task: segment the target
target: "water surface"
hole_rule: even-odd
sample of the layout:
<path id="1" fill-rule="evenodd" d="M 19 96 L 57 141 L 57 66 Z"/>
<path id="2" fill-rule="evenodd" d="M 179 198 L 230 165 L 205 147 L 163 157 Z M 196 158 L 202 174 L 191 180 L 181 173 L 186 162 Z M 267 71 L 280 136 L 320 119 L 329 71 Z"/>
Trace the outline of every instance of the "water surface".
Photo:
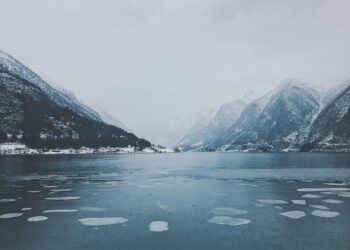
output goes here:
<path id="1" fill-rule="evenodd" d="M 348 232 L 350 224 L 350 154 L 292 153 L 256 154 L 222 153 L 185 153 L 181 154 L 79 155 L 23 156 L 0 156 L 0 249 L 146 249 L 315 249 L 350 249 L 350 236 Z"/>

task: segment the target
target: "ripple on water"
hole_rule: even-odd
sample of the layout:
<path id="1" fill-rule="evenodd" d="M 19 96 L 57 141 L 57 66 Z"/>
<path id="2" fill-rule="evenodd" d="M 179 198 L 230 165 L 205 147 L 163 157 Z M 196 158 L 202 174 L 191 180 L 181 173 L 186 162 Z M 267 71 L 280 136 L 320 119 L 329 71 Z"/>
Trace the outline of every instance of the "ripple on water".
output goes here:
<path id="1" fill-rule="evenodd" d="M 288 212 L 279 213 L 283 216 L 293 219 L 299 219 L 306 216 L 306 213 L 302 211 L 286 211 Z"/>
<path id="2" fill-rule="evenodd" d="M 85 211 L 98 212 L 106 211 L 106 210 L 105 208 L 95 207 L 81 207 L 80 209 Z"/>
<path id="3" fill-rule="evenodd" d="M 321 198 L 324 196 L 318 195 L 310 194 L 306 194 L 300 197 L 305 198 L 313 198 L 314 199 Z"/>
<path id="4" fill-rule="evenodd" d="M 260 199 L 256 201 L 267 204 L 279 205 L 288 204 L 288 202 L 282 200 L 266 199 Z"/>
<path id="5" fill-rule="evenodd" d="M 37 222 L 44 221 L 48 219 L 48 217 L 44 216 L 33 216 L 35 217 L 31 217 L 27 219 L 29 222 Z"/>
<path id="6" fill-rule="evenodd" d="M 297 191 L 304 192 L 319 192 L 336 191 L 349 191 L 350 189 L 348 188 L 300 188 L 298 189 L 297 190 Z"/>
<path id="7" fill-rule="evenodd" d="M 50 197 L 44 198 L 47 200 L 73 200 L 80 199 L 80 197 L 76 196 L 68 196 L 64 197 Z"/>
<path id="8" fill-rule="evenodd" d="M 73 190 L 71 189 L 53 189 L 49 191 L 53 192 L 69 192 Z"/>
<path id="9" fill-rule="evenodd" d="M 57 209 L 55 210 L 44 210 L 43 213 L 69 213 L 76 212 L 79 210 L 73 209 Z"/>
<path id="10" fill-rule="evenodd" d="M 98 218 L 83 218 L 78 220 L 82 225 L 89 226 L 101 226 L 117 224 L 122 224 L 128 222 L 128 220 L 127 218 L 119 217 L 102 217 Z"/>
<path id="11" fill-rule="evenodd" d="M 28 208 L 30 207 L 26 208 L 22 208 L 21 211 L 27 211 L 32 210 L 32 208 Z"/>
<path id="12" fill-rule="evenodd" d="M 313 212 L 311 214 L 315 216 L 326 218 L 332 218 L 337 216 L 340 214 L 337 212 L 332 211 L 318 210 L 313 210 Z"/>
<path id="13" fill-rule="evenodd" d="M 234 208 L 226 207 L 218 207 L 220 208 L 216 208 L 210 212 L 216 215 L 223 216 L 233 216 L 243 214 L 245 214 L 249 212 L 247 211 Z"/>
<path id="14" fill-rule="evenodd" d="M 164 221 L 152 221 L 149 226 L 149 230 L 152 232 L 160 232 L 167 231 L 169 229 L 168 224 L 168 222 Z"/>
<path id="15" fill-rule="evenodd" d="M 326 199 L 321 201 L 324 201 L 322 202 L 333 204 L 340 204 L 344 202 L 344 201 L 333 199 Z"/>
<path id="16" fill-rule="evenodd" d="M 310 205 L 310 207 L 315 208 L 319 210 L 329 210 L 329 208 L 325 206 L 321 205 Z"/>
<path id="17" fill-rule="evenodd" d="M 0 199 L 0 203 L 12 202 L 16 201 L 16 199 L 10 198 L 6 199 Z"/>
<path id="18" fill-rule="evenodd" d="M 343 192 L 338 194 L 339 197 L 343 197 L 350 198 L 350 192 Z"/>
<path id="19" fill-rule="evenodd" d="M 209 220 L 209 221 L 207 222 L 221 225 L 236 226 L 242 225 L 246 224 L 249 224 L 250 222 L 250 220 L 241 218 L 236 218 L 225 216 L 215 216 Z"/>
<path id="20" fill-rule="evenodd" d="M 19 217 L 23 215 L 23 213 L 7 213 L 2 215 L 1 214 L 0 219 L 6 219 Z"/>

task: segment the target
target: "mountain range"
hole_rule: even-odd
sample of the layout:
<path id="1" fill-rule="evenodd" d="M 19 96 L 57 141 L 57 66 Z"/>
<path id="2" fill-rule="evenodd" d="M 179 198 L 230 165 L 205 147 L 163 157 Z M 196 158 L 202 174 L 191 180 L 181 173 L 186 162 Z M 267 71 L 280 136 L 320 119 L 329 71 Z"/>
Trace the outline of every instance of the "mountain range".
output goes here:
<path id="1" fill-rule="evenodd" d="M 350 80 L 327 92 L 314 87 L 308 83 L 293 79 L 289 79 L 284 81 L 276 88 L 264 96 L 247 103 L 240 100 L 222 106 L 212 121 L 200 130 L 189 134 L 176 145 L 182 151 L 251 151 L 255 152 L 266 151 L 350 151 Z"/>
<path id="2" fill-rule="evenodd" d="M 0 142 L 20 142 L 25 144 L 29 147 L 38 148 L 53 148 L 76 147 L 86 146 L 89 147 L 100 147 L 105 146 L 122 147 L 133 146 L 139 148 L 151 147 L 151 143 L 132 134 L 119 127 L 113 125 L 114 121 L 106 122 L 97 111 L 83 104 L 71 93 L 67 91 L 55 88 L 49 84 L 42 78 L 20 62 L 11 56 L 1 51 L 0 52 Z"/>

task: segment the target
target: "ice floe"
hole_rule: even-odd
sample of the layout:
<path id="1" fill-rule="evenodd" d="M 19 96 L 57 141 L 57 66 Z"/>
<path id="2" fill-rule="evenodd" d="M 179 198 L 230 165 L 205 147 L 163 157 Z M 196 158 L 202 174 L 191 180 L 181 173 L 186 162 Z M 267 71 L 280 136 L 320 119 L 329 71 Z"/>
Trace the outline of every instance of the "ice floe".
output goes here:
<path id="1" fill-rule="evenodd" d="M 266 199 L 260 199 L 256 201 L 267 204 L 279 205 L 288 204 L 288 202 L 282 200 Z"/>
<path id="2" fill-rule="evenodd" d="M 317 209 L 320 210 L 329 210 L 329 208 L 325 206 L 321 205 L 311 205 L 309 206 Z"/>
<path id="3" fill-rule="evenodd" d="M 101 226 L 117 224 L 122 224 L 128 222 L 128 220 L 127 218 L 119 217 L 102 217 L 98 218 L 83 218 L 78 220 L 82 225 L 89 226 Z"/>
<path id="4" fill-rule="evenodd" d="M 306 201 L 304 200 L 291 200 L 293 204 L 300 205 L 306 205 Z"/>
<path id="5" fill-rule="evenodd" d="M 225 216 L 215 216 L 208 221 L 208 222 L 221 225 L 237 226 L 246 224 L 250 223 L 250 220 L 241 218 L 236 218 Z"/>
<path id="6" fill-rule="evenodd" d="M 54 210 L 44 210 L 43 213 L 67 213 L 76 212 L 79 210 L 73 209 L 56 209 Z"/>
<path id="7" fill-rule="evenodd" d="M 22 208 L 21 211 L 28 211 L 33 209 L 28 207 L 26 208 Z"/>
<path id="8" fill-rule="evenodd" d="M 289 211 L 285 212 L 279 213 L 283 216 L 293 219 L 299 219 L 306 216 L 306 213 L 302 211 Z"/>
<path id="9" fill-rule="evenodd" d="M 313 210 L 311 214 L 315 216 L 327 218 L 332 218 L 337 216 L 340 214 L 337 212 L 332 211 L 318 210 Z"/>
<path id="10" fill-rule="evenodd" d="M 8 198 L 10 199 L 0 199 L 0 203 L 4 203 L 17 201 L 15 200 L 17 199 Z"/>
<path id="11" fill-rule="evenodd" d="M 37 222 L 44 221 L 48 219 L 48 217 L 44 216 L 33 216 L 35 217 L 31 217 L 27 219 L 29 222 Z"/>
<path id="12" fill-rule="evenodd" d="M 28 221 L 32 222 L 36 222 L 43 221 L 49 219 L 45 216 L 36 216 L 28 218 Z"/>
<path id="13" fill-rule="evenodd" d="M 164 221 L 152 221 L 149 226 L 149 230 L 152 232 L 160 232 L 167 231 L 169 229 L 168 222 Z"/>
<path id="14" fill-rule="evenodd" d="M 340 204 L 344 202 L 344 201 L 333 199 L 326 199 L 321 201 L 324 201 L 322 202 L 333 204 Z"/>
<path id="15" fill-rule="evenodd" d="M 0 217 L 0 219 L 6 219 L 19 217 L 23 215 L 23 213 L 5 213 L 7 214 L 2 214 Z"/>
<path id="16" fill-rule="evenodd" d="M 298 189 L 297 190 L 297 191 L 302 192 L 317 192 L 334 191 L 349 191 L 350 189 L 348 188 L 300 188 Z"/>
<path id="17" fill-rule="evenodd" d="M 54 188 L 58 188 L 58 186 L 57 186 L 43 185 L 45 186 L 42 187 L 46 188 L 50 188 L 48 189 Z"/>
<path id="18" fill-rule="evenodd" d="M 68 196 L 64 197 L 50 197 L 44 198 L 47 200 L 73 200 L 80 199 L 80 197 L 76 196 Z"/>
<path id="19" fill-rule="evenodd" d="M 82 210 L 94 212 L 99 212 L 106 211 L 106 210 L 105 208 L 95 207 L 81 207 L 80 209 Z"/>
<path id="20" fill-rule="evenodd" d="M 321 198 L 324 196 L 318 195 L 310 194 L 306 194 L 300 197 L 305 198 Z"/>
<path id="21" fill-rule="evenodd" d="M 218 207 L 220 208 L 216 208 L 210 212 L 216 215 L 223 216 L 233 216 L 243 214 L 245 214 L 249 212 L 247 211 L 234 208 L 226 207 Z"/>

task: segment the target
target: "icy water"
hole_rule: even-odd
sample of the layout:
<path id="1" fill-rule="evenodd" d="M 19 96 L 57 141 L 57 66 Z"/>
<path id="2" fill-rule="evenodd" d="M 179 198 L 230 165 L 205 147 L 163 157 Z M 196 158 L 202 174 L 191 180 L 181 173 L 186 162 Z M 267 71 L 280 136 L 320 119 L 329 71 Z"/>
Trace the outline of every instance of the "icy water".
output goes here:
<path id="1" fill-rule="evenodd" d="M 73 249 L 153 249 L 209 249 L 213 250 L 228 249 L 286 249 L 343 250 L 350 249 L 350 154 L 303 154 L 294 153 L 282 154 L 194 153 L 175 154 L 86 155 L 32 156 L 0 156 L 0 249 L 48 249 L 52 250 Z"/>

